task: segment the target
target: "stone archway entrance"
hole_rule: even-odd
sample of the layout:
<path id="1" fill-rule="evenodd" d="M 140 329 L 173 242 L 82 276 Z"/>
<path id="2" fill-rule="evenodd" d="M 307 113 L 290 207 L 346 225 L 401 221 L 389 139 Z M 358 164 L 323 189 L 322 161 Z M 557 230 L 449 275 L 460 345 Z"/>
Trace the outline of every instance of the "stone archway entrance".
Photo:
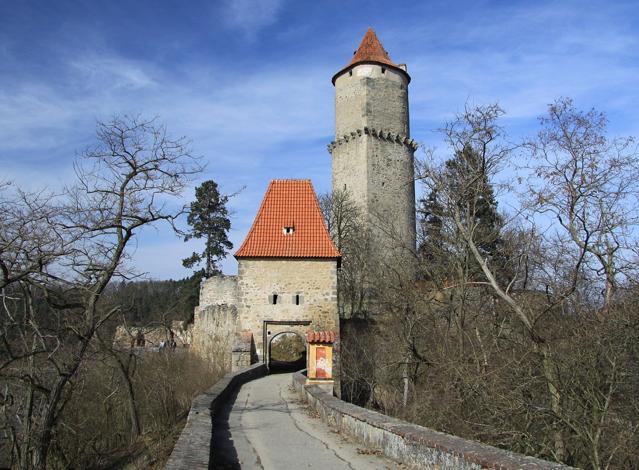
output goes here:
<path id="1" fill-rule="evenodd" d="M 294 369 L 299 370 L 306 367 L 306 345 L 305 334 L 311 322 L 307 320 L 301 321 L 279 321 L 265 320 L 263 326 L 263 360 L 270 371 L 273 364 L 277 370 L 290 370 Z M 291 356 L 292 361 L 281 361 L 286 356 Z M 275 357 L 273 357 L 271 347 L 276 346 Z M 300 353 L 293 359 L 296 350 Z"/>
<path id="2" fill-rule="evenodd" d="M 300 370 L 306 367 L 307 349 L 305 340 L 297 333 L 288 331 L 277 334 L 270 339 L 269 352 L 269 369 L 271 372 L 280 371 Z"/>

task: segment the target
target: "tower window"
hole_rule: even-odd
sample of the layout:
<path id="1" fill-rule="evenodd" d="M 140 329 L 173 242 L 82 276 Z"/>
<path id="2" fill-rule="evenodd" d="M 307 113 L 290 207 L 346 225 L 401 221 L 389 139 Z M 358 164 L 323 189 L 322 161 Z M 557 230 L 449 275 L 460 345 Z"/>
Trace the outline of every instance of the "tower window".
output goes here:
<path id="1" fill-rule="evenodd" d="M 349 76 L 352 76 L 353 74 L 352 70 L 349 70 Z"/>
<path id="2" fill-rule="evenodd" d="M 346 191 L 347 187 L 346 183 L 345 185 L 344 183 L 344 191 Z"/>
<path id="3" fill-rule="evenodd" d="M 384 74 L 385 74 L 386 68 L 384 67 L 381 68 L 381 73 Z"/>
<path id="4" fill-rule="evenodd" d="M 283 232 L 285 235 L 289 235 L 294 233 L 295 229 L 295 228 L 291 226 L 288 226 L 283 228 Z"/>
<path id="5" fill-rule="evenodd" d="M 301 305 L 302 303 L 303 298 L 302 297 L 300 294 L 295 294 L 293 297 L 293 301 L 294 305 Z"/>
<path id="6" fill-rule="evenodd" d="M 273 294 L 269 296 L 269 304 L 276 305 L 278 301 L 278 294 Z"/>

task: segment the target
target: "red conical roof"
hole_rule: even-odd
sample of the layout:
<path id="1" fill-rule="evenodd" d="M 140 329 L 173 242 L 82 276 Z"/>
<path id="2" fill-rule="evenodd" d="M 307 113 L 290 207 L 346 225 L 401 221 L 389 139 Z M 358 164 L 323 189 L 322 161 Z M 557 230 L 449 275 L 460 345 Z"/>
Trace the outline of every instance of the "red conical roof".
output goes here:
<path id="1" fill-rule="evenodd" d="M 396 67 L 398 66 L 391 60 L 389 55 L 382 45 L 372 27 L 369 27 L 362 40 L 349 65 L 353 65 L 362 62 L 378 62 Z"/>
<path id="2" fill-rule="evenodd" d="M 334 84 L 337 77 L 351 68 L 359 64 L 366 63 L 376 63 L 386 65 L 406 75 L 410 83 L 410 77 L 407 72 L 392 61 L 388 53 L 384 48 L 372 27 L 369 27 L 364 36 L 352 59 L 348 65 L 333 76 L 332 81 Z"/>
<path id="3" fill-rule="evenodd" d="M 340 258 L 340 254 L 334 245 L 326 228 L 319 204 L 310 180 L 272 180 L 267 190 L 255 220 L 243 244 L 235 254 L 236 258 L 266 257 L 271 258 Z"/>

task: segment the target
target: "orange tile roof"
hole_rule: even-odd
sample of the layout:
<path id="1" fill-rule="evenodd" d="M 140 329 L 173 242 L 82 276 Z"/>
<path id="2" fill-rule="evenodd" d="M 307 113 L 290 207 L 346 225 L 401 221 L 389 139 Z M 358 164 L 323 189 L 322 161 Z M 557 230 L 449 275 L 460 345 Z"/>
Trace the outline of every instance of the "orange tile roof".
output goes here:
<path id="1" fill-rule="evenodd" d="M 307 343 L 335 343 L 338 338 L 337 334 L 333 331 L 329 330 L 330 331 L 314 331 L 310 330 L 306 333 Z"/>
<path id="2" fill-rule="evenodd" d="M 398 66 L 391 60 L 389 55 L 382 45 L 373 29 L 369 27 L 364 36 L 358 48 L 348 66 L 361 62 L 367 62 L 371 61 L 378 62 L 396 67 Z"/>
<path id="3" fill-rule="evenodd" d="M 335 247 L 325 226 L 319 204 L 310 180 L 273 180 L 270 184 L 251 228 L 243 244 L 235 254 L 235 258 L 260 257 L 293 258 L 340 258 L 340 254 Z M 285 233 L 285 227 L 293 227 L 292 233 Z"/>
<path id="4" fill-rule="evenodd" d="M 410 82 L 410 77 L 407 72 L 392 61 L 387 51 L 385 50 L 372 27 L 369 27 L 364 36 L 350 63 L 333 76 L 332 81 L 334 84 L 337 77 L 359 63 L 368 63 L 373 62 L 387 65 L 394 69 L 404 73 Z"/>

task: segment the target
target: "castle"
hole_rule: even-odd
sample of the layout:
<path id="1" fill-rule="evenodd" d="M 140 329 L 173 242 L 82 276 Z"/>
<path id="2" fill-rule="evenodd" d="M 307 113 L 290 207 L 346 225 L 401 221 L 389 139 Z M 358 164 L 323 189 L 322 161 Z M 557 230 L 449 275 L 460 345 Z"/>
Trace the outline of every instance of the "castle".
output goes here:
<path id="1" fill-rule="evenodd" d="M 260 361 L 269 364 L 270 346 L 274 338 L 281 333 L 294 333 L 303 337 L 308 330 L 329 331 L 339 337 L 339 319 L 337 303 L 337 272 L 341 258 L 325 226 L 315 192 L 309 180 L 275 180 L 270 183 L 252 227 L 235 256 L 238 262 L 238 276 L 213 276 L 202 283 L 193 332 L 193 349 L 202 356 L 224 353 L 235 369 Z M 328 147 L 332 157 L 332 191 L 347 191 L 364 216 L 364 229 L 370 232 L 370 256 L 379 265 L 392 263 L 410 270 L 412 253 L 415 247 L 415 200 L 413 158 L 417 145 L 409 136 L 408 87 L 410 79 L 405 65 L 394 64 L 373 31 L 369 28 L 349 64 L 334 75 L 332 81 L 335 87 L 335 139 Z M 336 359 L 340 352 L 336 346 Z"/>

